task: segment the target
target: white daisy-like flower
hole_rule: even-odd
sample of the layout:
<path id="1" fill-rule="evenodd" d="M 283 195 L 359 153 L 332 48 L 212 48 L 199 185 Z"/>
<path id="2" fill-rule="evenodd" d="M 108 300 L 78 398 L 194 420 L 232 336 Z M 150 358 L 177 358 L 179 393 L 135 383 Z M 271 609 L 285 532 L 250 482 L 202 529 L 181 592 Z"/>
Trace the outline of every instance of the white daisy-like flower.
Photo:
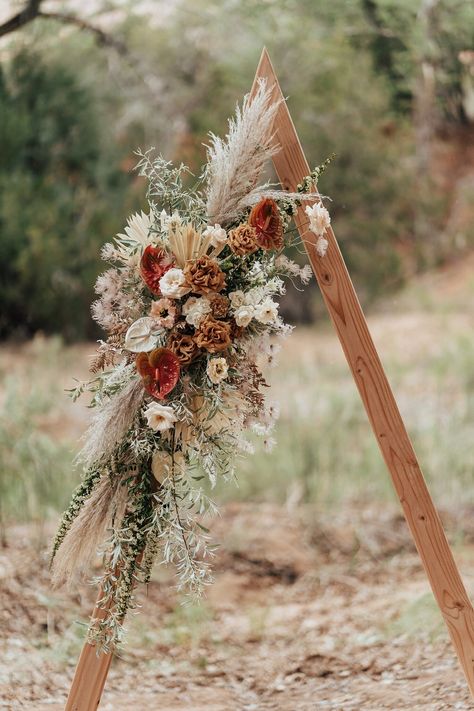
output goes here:
<path id="1" fill-rule="evenodd" d="M 121 233 L 117 235 L 118 238 L 124 240 L 130 240 L 136 242 L 144 247 L 149 243 L 149 234 L 153 222 L 151 213 L 147 215 L 145 212 L 141 211 L 130 216 L 127 221 L 127 225 L 124 229 L 125 234 Z"/>
<path id="2" fill-rule="evenodd" d="M 324 236 L 325 231 L 329 227 L 331 220 L 328 210 L 320 203 L 316 203 L 312 206 L 307 206 L 304 212 L 308 215 L 310 223 L 310 230 L 320 237 Z"/>
<path id="3" fill-rule="evenodd" d="M 255 314 L 255 308 L 251 305 L 244 304 L 236 309 L 234 314 L 234 318 L 236 322 L 239 327 L 245 327 L 249 325 Z"/>
<path id="4" fill-rule="evenodd" d="M 160 280 L 159 284 L 162 295 L 169 298 L 179 299 L 191 291 L 191 287 L 187 285 L 183 270 L 179 268 L 173 268 L 168 270 Z"/>
<path id="5" fill-rule="evenodd" d="M 218 384 L 227 377 L 228 371 L 228 364 L 225 358 L 221 357 L 216 358 L 211 358 L 208 362 L 206 371 L 209 378 L 212 383 Z"/>
<path id="6" fill-rule="evenodd" d="M 206 237 L 211 237 L 211 245 L 218 248 L 222 247 L 226 244 L 227 240 L 227 235 L 226 230 L 222 228 L 220 224 L 216 224 L 213 226 L 208 226 L 203 232 L 203 237 L 208 238 Z"/>
<path id="7" fill-rule="evenodd" d="M 268 324 L 275 323 L 278 319 L 278 305 L 270 298 L 266 299 L 260 304 L 255 307 L 255 317 L 260 323 L 264 324 Z"/>
<path id="8" fill-rule="evenodd" d="M 162 329 L 158 328 L 155 319 L 148 317 L 142 317 L 137 320 L 130 326 L 125 335 L 124 346 L 126 350 L 136 353 L 143 352 L 148 352 L 154 349 L 157 343 L 159 333 Z"/>
<path id="9" fill-rule="evenodd" d="M 177 417 L 172 407 L 163 405 L 152 401 L 144 411 L 144 415 L 150 428 L 156 431 L 164 431 L 173 427 L 178 418 Z"/>

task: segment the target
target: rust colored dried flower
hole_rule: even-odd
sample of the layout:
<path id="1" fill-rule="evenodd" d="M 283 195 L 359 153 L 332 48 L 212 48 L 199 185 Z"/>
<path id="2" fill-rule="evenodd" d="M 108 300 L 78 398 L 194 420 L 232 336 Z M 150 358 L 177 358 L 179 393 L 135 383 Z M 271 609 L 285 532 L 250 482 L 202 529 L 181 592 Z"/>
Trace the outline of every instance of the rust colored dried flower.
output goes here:
<path id="1" fill-rule="evenodd" d="M 220 268 L 217 262 L 207 255 L 203 255 L 195 261 L 186 265 L 184 271 L 186 282 L 190 285 L 193 292 L 199 294 L 208 294 L 214 292 L 220 292 L 225 286 L 225 274 Z"/>
<path id="2" fill-rule="evenodd" d="M 232 341 L 236 340 L 242 337 L 243 333 L 244 335 L 245 328 L 241 326 L 238 326 L 235 320 L 236 319 L 231 319 L 230 324 L 230 334 Z"/>
<path id="3" fill-rule="evenodd" d="M 228 244 L 232 252 L 238 256 L 242 256 L 254 253 L 259 247 L 257 232 L 255 228 L 250 224 L 244 223 L 229 232 L 228 239 Z"/>
<path id="4" fill-rule="evenodd" d="M 230 302 L 228 298 L 221 294 L 215 294 L 211 301 L 211 311 L 212 315 L 216 318 L 225 318 L 228 312 Z"/>
<path id="5" fill-rule="evenodd" d="M 182 366 L 189 365 L 199 353 L 199 348 L 193 337 L 184 333 L 176 332 L 176 331 L 170 335 L 167 342 L 167 346 L 176 356 Z"/>
<path id="6" fill-rule="evenodd" d="M 273 249 L 278 250 L 283 247 L 283 225 L 276 202 L 270 198 L 264 198 L 255 205 L 250 214 L 248 220 L 249 224 L 255 228 L 257 235 L 258 245 L 265 250 L 269 250 Z"/>
<path id="7" fill-rule="evenodd" d="M 224 321 L 220 321 L 211 316 L 206 316 L 201 322 L 198 330 L 195 335 L 195 341 L 197 345 L 211 353 L 215 353 L 223 351 L 227 349 L 231 343 L 230 332 L 230 324 Z"/>

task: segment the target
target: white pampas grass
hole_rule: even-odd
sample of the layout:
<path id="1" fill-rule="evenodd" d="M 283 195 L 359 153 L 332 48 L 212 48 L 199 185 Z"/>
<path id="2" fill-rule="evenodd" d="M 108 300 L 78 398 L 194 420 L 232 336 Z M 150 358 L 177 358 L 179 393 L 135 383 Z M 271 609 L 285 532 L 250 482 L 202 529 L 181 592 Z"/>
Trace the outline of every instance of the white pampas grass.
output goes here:
<path id="1" fill-rule="evenodd" d="M 83 464 L 86 469 L 90 468 L 98 461 L 111 455 L 115 447 L 123 438 L 132 424 L 135 416 L 142 402 L 144 395 L 143 385 L 140 379 L 134 379 L 106 402 L 102 404 L 99 410 L 92 419 L 91 423 L 84 436 L 84 444 L 77 457 L 77 461 Z"/>
<path id="2" fill-rule="evenodd" d="M 208 148 L 208 161 L 206 170 L 208 199 L 207 204 L 207 216 L 209 221 L 225 225 L 242 212 L 247 197 L 257 186 L 266 162 L 278 149 L 272 142 L 273 123 L 276 111 L 280 102 L 271 102 L 271 90 L 267 88 L 265 81 L 261 79 L 256 93 L 252 99 L 248 94 L 244 99 L 242 108 L 237 106 L 235 117 L 229 120 L 229 131 L 224 140 L 211 133 L 211 142 Z"/>
<path id="3" fill-rule="evenodd" d="M 119 525 L 124 515 L 127 502 L 128 492 L 127 486 L 122 484 L 120 479 L 105 475 L 100 480 L 75 519 L 56 553 L 52 567 L 52 582 L 54 587 L 58 587 L 67 582 L 69 589 L 73 586 L 75 582 L 87 572 L 100 546 L 103 542 L 107 532 L 115 523 Z"/>

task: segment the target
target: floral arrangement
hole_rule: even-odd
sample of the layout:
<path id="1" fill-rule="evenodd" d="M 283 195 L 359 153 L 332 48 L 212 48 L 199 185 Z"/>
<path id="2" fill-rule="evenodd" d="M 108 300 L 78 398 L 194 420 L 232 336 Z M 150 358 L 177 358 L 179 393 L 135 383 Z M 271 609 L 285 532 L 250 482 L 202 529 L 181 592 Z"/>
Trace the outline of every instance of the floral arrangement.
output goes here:
<path id="1" fill-rule="evenodd" d="M 276 151 L 271 130 L 277 107 L 263 82 L 252 99 L 247 96 L 231 122 L 225 140 L 211 135 L 206 167 L 192 188 L 183 187 L 192 177 L 185 165 L 176 167 L 151 151 L 139 154 L 138 170 L 148 181 L 149 212 L 132 215 L 123 234 L 103 247 L 103 259 L 115 265 L 98 277 L 96 289 L 99 296 L 92 309 L 95 320 L 108 332 L 107 340 L 101 341 L 91 366 L 94 376 L 89 383 L 79 383 L 72 393 L 74 398 L 88 390 L 96 411 L 78 457 L 85 473 L 59 526 L 52 552 L 54 582 L 73 581 L 75 573 L 85 570 L 100 547 L 104 553 L 105 569 L 101 579 L 100 612 L 89 627 L 89 641 L 105 652 L 122 639 L 124 614 L 135 604 L 134 590 L 138 582 L 148 582 L 155 558 L 176 565 L 180 587 L 199 595 L 211 578 L 210 564 L 214 552 L 203 517 L 216 511 L 208 493 L 219 478 L 232 479 L 237 454 L 251 450 L 248 431 L 263 436 L 266 448 L 273 445 L 271 434 L 279 408 L 265 397 L 265 368 L 274 362 L 279 340 L 292 331 L 279 314 L 277 298 L 284 293 L 286 279 L 308 283 L 311 273 L 309 265 L 301 267 L 284 255 L 284 248 L 295 244 L 295 231 L 290 228 L 292 215 L 305 202 L 309 229 L 317 235 L 317 251 L 323 257 L 328 246 L 324 235 L 331 219 L 315 191 L 315 183 L 325 164 L 311 173 L 294 194 L 260 182 L 267 159 Z"/>

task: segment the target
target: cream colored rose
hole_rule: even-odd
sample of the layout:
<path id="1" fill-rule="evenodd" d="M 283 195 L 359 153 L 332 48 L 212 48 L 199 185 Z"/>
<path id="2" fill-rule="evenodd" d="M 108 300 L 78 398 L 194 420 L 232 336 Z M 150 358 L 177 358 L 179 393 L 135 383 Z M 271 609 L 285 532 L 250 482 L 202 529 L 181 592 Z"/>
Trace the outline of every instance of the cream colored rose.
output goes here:
<path id="1" fill-rule="evenodd" d="M 328 210 L 320 203 L 316 203 L 312 206 L 306 206 L 305 211 L 309 218 L 310 224 L 310 230 L 320 237 L 322 237 L 329 226 L 331 221 Z"/>
<path id="2" fill-rule="evenodd" d="M 234 316 L 236 323 L 239 327 L 246 327 L 251 321 L 255 314 L 255 310 L 253 306 L 244 304 L 235 310 Z"/>
<path id="3" fill-rule="evenodd" d="M 166 272 L 166 273 L 160 280 L 159 284 L 162 295 L 169 298 L 179 299 L 191 291 L 191 287 L 187 283 L 182 269 L 178 268 L 172 268 Z"/>
<path id="4" fill-rule="evenodd" d="M 155 319 L 148 317 L 142 317 L 133 323 L 129 328 L 125 336 L 124 346 L 126 350 L 136 353 L 143 352 L 148 352 L 154 349 L 157 343 L 157 338 L 161 329 L 157 327 Z"/>
<path id="5" fill-rule="evenodd" d="M 211 245 L 214 247 L 223 247 L 227 241 L 227 233 L 218 223 L 213 226 L 209 226 L 204 230 L 203 235 L 204 238 L 211 237 Z"/>
<path id="6" fill-rule="evenodd" d="M 153 401 L 144 411 L 144 415 L 150 428 L 156 431 L 164 431 L 172 428 L 177 420 L 176 415 L 172 407 L 162 405 Z"/>
<path id="7" fill-rule="evenodd" d="M 209 299 L 205 297 L 200 298 L 190 297 L 183 306 L 183 313 L 186 317 L 186 322 L 191 325 L 197 328 L 205 316 L 211 312 L 211 303 Z"/>
<path id="8" fill-rule="evenodd" d="M 229 297 L 232 307 L 235 309 L 245 304 L 246 302 L 246 295 L 242 290 L 238 290 L 233 292 L 229 293 Z"/>
<path id="9" fill-rule="evenodd" d="M 228 371 L 228 364 L 225 358 L 220 357 L 218 358 L 213 358 L 208 361 L 206 372 L 211 382 L 215 384 L 218 384 L 227 377 Z"/>
<path id="10" fill-rule="evenodd" d="M 255 307 L 255 317 L 260 323 L 264 324 L 268 324 L 275 323 L 278 319 L 278 305 L 271 299 L 265 299 L 262 303 Z"/>

